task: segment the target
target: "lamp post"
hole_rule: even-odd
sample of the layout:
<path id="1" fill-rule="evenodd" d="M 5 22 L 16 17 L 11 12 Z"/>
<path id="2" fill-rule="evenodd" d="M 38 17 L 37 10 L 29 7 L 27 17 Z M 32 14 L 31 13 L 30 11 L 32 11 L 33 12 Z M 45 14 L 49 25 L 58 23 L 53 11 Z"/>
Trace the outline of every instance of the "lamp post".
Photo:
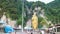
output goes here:
<path id="1" fill-rule="evenodd" d="M 22 31 L 23 33 L 23 29 L 24 17 L 23 12 L 24 14 L 24 0 L 22 0 Z"/>

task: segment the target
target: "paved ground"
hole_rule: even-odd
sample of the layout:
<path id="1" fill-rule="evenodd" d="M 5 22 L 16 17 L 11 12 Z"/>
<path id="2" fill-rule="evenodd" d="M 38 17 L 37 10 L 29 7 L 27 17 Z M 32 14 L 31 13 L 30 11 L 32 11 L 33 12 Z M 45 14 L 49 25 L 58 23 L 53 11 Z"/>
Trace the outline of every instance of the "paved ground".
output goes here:
<path id="1" fill-rule="evenodd" d="M 10 34 L 32 34 L 30 33 L 36 34 L 40 34 L 40 31 L 38 30 L 35 31 L 31 30 L 32 31 L 28 30 L 30 31 L 25 30 L 22 32 L 21 30 L 17 30 L 14 32 Z M 0 32 L 0 34 L 6 34 L 8 33 Z M 45 34 L 47 34 L 46 32 Z"/>
<path id="2" fill-rule="evenodd" d="M 28 31 L 20 32 L 22 31 L 18 31 L 16 32 L 11 33 L 14 34 L 31 34 L 31 32 L 32 31 Z M 38 32 L 32 32 L 34 34 L 41 34 Z M 8 34 L 6 33 L 0 32 L 0 34 Z"/>
<path id="3" fill-rule="evenodd" d="M 26 33 L 28 32 L 17 32 L 15 33 L 11 33 L 14 34 L 31 34 L 30 32 Z M 0 34 L 8 34 L 6 33 L 0 32 Z M 36 32 L 35 32 L 33 34 L 40 34 Z"/>

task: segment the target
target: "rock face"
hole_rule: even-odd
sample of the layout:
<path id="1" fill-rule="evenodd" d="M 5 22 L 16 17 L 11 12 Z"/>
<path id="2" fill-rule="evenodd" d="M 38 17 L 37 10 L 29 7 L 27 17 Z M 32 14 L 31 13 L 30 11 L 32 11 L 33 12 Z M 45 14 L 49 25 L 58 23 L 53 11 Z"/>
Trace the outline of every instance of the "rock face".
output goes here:
<path id="1" fill-rule="evenodd" d="M 6 24 L 13 26 L 11 27 L 14 27 L 16 23 L 16 20 L 11 20 L 11 19 L 6 17 L 5 12 L 1 18 L 1 22 L 2 20 L 6 26 Z"/>
<path id="2" fill-rule="evenodd" d="M 31 26 L 31 19 L 29 19 L 26 24 L 26 26 L 32 27 Z"/>
<path id="3" fill-rule="evenodd" d="M 13 21 L 8 22 L 8 24 L 14 28 L 16 23 L 17 22 L 13 20 Z"/>
<path id="4" fill-rule="evenodd" d="M 2 21 L 6 22 L 6 15 L 4 13 L 3 16 L 1 18 Z"/>
<path id="5" fill-rule="evenodd" d="M 0 20 L 0 27 L 4 27 L 6 23 L 6 15 L 4 13 Z"/>

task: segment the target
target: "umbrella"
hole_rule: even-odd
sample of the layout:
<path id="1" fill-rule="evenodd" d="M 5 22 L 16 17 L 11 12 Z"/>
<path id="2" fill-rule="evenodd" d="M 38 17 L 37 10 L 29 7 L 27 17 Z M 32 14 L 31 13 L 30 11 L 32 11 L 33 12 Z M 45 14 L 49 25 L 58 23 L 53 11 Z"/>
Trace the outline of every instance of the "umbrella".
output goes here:
<path id="1" fill-rule="evenodd" d="M 13 32 L 14 32 L 14 30 L 10 25 L 6 25 L 4 28 L 6 33 Z"/>

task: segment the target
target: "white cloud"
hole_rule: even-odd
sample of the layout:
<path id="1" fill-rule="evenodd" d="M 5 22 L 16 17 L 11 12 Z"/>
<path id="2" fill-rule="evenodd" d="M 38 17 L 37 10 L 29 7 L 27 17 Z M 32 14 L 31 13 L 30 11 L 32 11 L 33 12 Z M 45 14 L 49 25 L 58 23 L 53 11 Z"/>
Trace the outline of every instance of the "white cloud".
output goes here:
<path id="1" fill-rule="evenodd" d="M 27 1 L 31 2 L 35 1 L 33 2 L 40 1 L 46 3 L 48 3 L 53 1 L 55 0 L 27 0 Z"/>
<path id="2" fill-rule="evenodd" d="M 55 0 L 40 0 L 41 2 L 48 3 L 53 1 Z"/>
<path id="3" fill-rule="evenodd" d="M 35 2 L 39 0 L 26 0 L 29 2 L 33 2 L 34 1 Z"/>

